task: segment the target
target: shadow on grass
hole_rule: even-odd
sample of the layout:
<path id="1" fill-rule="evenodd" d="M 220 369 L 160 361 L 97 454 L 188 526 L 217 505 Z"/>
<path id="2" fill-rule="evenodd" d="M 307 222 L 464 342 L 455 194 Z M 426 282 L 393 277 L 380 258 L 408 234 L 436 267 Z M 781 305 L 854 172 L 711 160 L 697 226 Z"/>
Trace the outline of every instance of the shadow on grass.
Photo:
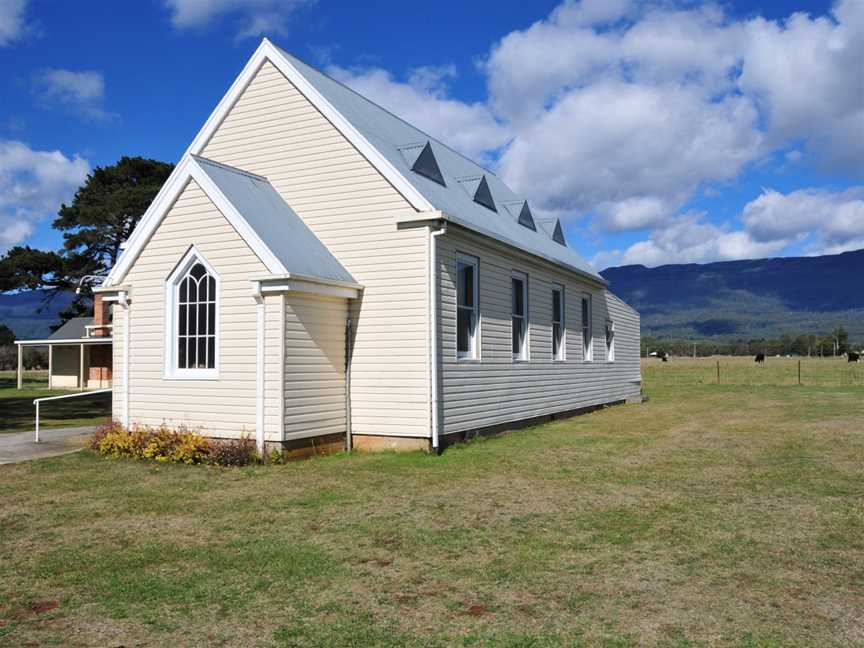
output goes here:
<path id="1" fill-rule="evenodd" d="M 107 421 L 110 417 L 111 407 L 111 393 L 103 393 L 90 396 L 44 402 L 40 406 L 40 424 L 46 427 L 71 427 L 80 425 L 97 424 Z M 33 396 L 0 399 L 0 432 L 12 432 L 28 430 L 34 428 L 35 414 L 35 407 L 33 403 Z M 53 394 L 46 391 L 45 396 Z"/>

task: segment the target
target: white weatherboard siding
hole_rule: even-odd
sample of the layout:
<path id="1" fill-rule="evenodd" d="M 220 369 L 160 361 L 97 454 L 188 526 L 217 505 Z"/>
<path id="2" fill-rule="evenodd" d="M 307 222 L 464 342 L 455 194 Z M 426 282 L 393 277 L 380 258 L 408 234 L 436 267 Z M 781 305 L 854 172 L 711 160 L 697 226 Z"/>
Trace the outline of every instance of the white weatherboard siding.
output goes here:
<path id="1" fill-rule="evenodd" d="M 348 310 L 346 300 L 322 298 L 289 293 L 286 297 L 285 318 L 285 383 L 284 387 L 286 439 L 341 433 L 346 431 L 345 352 L 345 326 Z"/>
<path id="2" fill-rule="evenodd" d="M 264 265 L 194 181 L 190 181 L 146 245 L 123 282 L 129 286 L 131 300 L 130 377 L 130 424 L 160 425 L 163 421 L 172 426 L 184 424 L 209 436 L 235 438 L 245 434 L 254 437 L 256 426 L 256 308 L 249 277 L 266 273 Z M 164 378 L 165 298 L 165 281 L 192 244 L 219 275 L 219 377 L 215 380 L 179 380 Z M 267 319 L 265 388 L 266 392 L 265 422 L 268 439 L 279 440 L 279 398 L 278 377 L 281 372 L 280 331 L 281 296 L 269 296 L 266 301 Z M 116 331 L 114 347 L 116 374 L 114 409 L 115 418 L 121 418 L 123 392 L 122 357 L 124 329 L 123 307 L 114 306 Z"/>
<path id="3" fill-rule="evenodd" d="M 427 329 L 426 239 L 424 230 L 396 230 L 395 218 L 417 212 L 339 132 L 272 64 L 266 62 L 200 153 L 205 157 L 265 176 L 286 201 L 364 288 L 361 305 L 355 307 L 355 334 L 352 373 L 352 427 L 355 434 L 429 436 Z"/>
<path id="4" fill-rule="evenodd" d="M 639 339 L 639 314 L 599 285 L 592 285 L 570 273 L 469 233 L 453 229 L 438 239 L 441 328 L 441 421 L 444 434 L 505 423 L 531 417 L 625 399 L 640 392 Z M 480 359 L 476 361 L 456 361 L 456 258 L 459 252 L 479 258 Z M 529 361 L 513 363 L 511 341 L 511 275 L 513 270 L 528 274 Z M 557 283 L 565 286 L 565 327 L 566 361 L 552 361 L 552 286 Z M 582 357 L 580 296 L 589 292 L 593 299 L 594 362 L 586 363 Z M 615 362 L 606 362 L 605 323 L 608 314 L 616 324 Z"/>

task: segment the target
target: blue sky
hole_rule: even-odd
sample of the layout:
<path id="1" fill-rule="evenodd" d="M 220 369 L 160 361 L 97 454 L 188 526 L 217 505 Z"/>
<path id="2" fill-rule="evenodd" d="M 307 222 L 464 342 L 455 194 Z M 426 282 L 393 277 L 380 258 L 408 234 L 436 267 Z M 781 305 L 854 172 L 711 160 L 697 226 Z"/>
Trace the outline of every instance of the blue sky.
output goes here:
<path id="1" fill-rule="evenodd" d="M 622 263 L 700 262 L 736 258 L 835 252 L 864 246 L 864 4 L 858 0 L 705 4 L 672 1 L 592 0 L 559 3 L 439 2 L 419 9 L 407 2 L 348 3 L 263 0 L 154 0 L 136 3 L 70 3 L 0 0 L 0 252 L 14 244 L 56 248 L 61 240 L 49 225 L 59 206 L 94 166 L 112 163 L 124 154 L 176 161 L 264 35 L 467 154 L 479 158 L 530 199 L 535 211 L 562 218 L 570 244 L 600 267 Z"/>

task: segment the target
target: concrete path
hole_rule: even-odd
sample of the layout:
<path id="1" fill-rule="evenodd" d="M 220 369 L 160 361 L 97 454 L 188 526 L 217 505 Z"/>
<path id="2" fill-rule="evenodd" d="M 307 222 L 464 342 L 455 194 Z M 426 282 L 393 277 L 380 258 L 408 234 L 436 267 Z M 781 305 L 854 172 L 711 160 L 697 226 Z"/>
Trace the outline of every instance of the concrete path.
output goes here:
<path id="1" fill-rule="evenodd" d="M 35 459 L 57 456 L 77 451 L 86 446 L 88 436 L 95 430 L 97 426 L 85 426 L 72 428 L 40 429 L 40 443 L 34 443 L 35 435 L 33 431 L 17 433 L 0 433 L 0 464 L 15 463 Z"/>

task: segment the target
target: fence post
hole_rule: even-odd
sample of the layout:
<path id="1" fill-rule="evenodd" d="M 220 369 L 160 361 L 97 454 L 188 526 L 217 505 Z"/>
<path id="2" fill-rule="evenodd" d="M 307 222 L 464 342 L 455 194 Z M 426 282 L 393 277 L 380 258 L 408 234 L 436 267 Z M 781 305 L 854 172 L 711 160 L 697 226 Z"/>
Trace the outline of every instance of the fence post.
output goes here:
<path id="1" fill-rule="evenodd" d="M 39 433 L 40 408 L 40 404 L 37 399 L 36 406 L 36 410 L 35 433 L 35 442 L 38 443 L 40 442 Z"/>
<path id="2" fill-rule="evenodd" d="M 798 385 L 801 385 L 801 361 L 799 358 L 798 365 Z"/>
<path id="3" fill-rule="evenodd" d="M 716 364 L 716 368 L 717 382 L 718 386 L 720 383 L 720 361 L 718 360 Z"/>

